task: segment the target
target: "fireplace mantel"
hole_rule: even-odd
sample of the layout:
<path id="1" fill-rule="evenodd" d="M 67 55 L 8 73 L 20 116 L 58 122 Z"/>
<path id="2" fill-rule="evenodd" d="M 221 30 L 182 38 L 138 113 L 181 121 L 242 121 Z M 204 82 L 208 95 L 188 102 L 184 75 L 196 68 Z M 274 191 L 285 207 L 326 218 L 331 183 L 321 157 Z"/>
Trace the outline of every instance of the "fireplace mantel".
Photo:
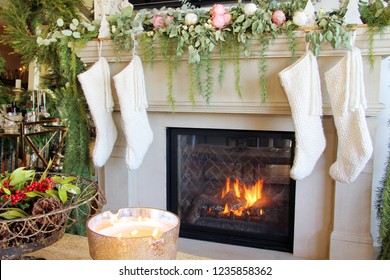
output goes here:
<path id="1" fill-rule="evenodd" d="M 287 115 L 291 114 L 290 108 L 279 83 L 278 72 L 293 63 L 287 37 L 282 35 L 272 42 L 265 54 L 267 58 L 267 79 L 268 99 L 266 103 L 261 103 L 257 66 L 259 56 L 257 42 L 253 40 L 252 54 L 248 57 L 240 57 L 241 82 L 243 97 L 239 98 L 234 91 L 233 76 L 234 78 L 233 62 L 226 62 L 225 78 L 221 89 L 217 83 L 219 54 L 213 54 L 215 83 L 214 84 L 215 92 L 209 104 L 198 98 L 195 106 L 187 99 L 188 91 L 187 80 L 181 77 L 187 77 L 187 55 L 182 57 L 182 62 L 174 76 L 175 106 L 174 112 L 224 113 L 253 114 L 278 114 Z M 144 58 L 144 67 L 147 86 L 147 92 L 149 105 L 148 112 L 169 112 L 173 111 L 166 98 L 167 92 L 166 71 L 161 56 L 159 57 L 159 46 L 156 44 L 156 61 L 152 63 Z M 390 29 L 386 29 L 383 34 L 375 34 L 374 39 L 374 51 L 376 59 L 376 64 L 372 70 L 365 58 L 365 72 L 371 74 L 366 79 L 371 79 L 378 74 L 381 56 L 386 56 L 390 54 Z M 348 51 L 344 48 L 334 49 L 329 44 L 324 44 L 321 48 L 319 59 L 320 72 L 323 73 Z M 103 47 L 102 56 L 114 65 L 123 65 L 131 60 L 132 54 L 128 52 L 115 50 L 111 40 L 102 40 Z M 379 101 L 378 88 L 369 88 L 367 92 L 368 100 L 367 116 L 377 116 L 384 108 Z M 89 64 L 98 61 L 97 41 L 89 41 L 85 47 L 79 51 L 79 55 L 84 63 Z M 358 28 L 355 46 L 359 47 L 364 57 L 369 54 L 368 39 L 369 35 L 367 28 Z M 296 31 L 297 58 L 303 54 L 306 48 L 305 31 Z M 323 85 L 324 100 L 323 107 L 324 115 L 332 115 L 331 109 L 327 97 L 327 92 Z M 151 86 L 150 80 L 159 86 Z M 120 109 L 116 100 L 116 110 Z M 113 66 L 114 75 L 117 67 Z M 138 50 L 140 54 L 142 57 L 142 50 Z M 231 97 L 225 98 L 228 93 Z"/>
<path id="2" fill-rule="evenodd" d="M 177 73 L 173 76 L 173 91 L 176 102 L 174 114 L 166 99 L 168 91 L 166 65 L 160 56 L 153 64 L 145 58 L 143 62 L 149 107 L 148 118 L 155 138 L 138 170 L 128 170 L 125 162 L 126 142 L 121 126 L 120 106 L 114 89 L 115 110 L 113 115 L 119 134 L 112 154 L 106 165 L 99 170 L 99 180 L 106 193 L 108 210 L 115 211 L 119 208 L 134 206 L 146 206 L 166 209 L 166 131 L 168 127 L 192 127 L 232 129 L 294 131 L 289 104 L 279 81 L 278 73 L 293 63 L 286 38 L 280 35 L 270 46 L 266 53 L 268 69 L 267 76 L 268 100 L 263 105 L 260 101 L 260 87 L 258 81 L 258 54 L 254 53 L 249 58 L 241 57 L 241 82 L 243 97 L 239 98 L 234 89 L 234 67 L 233 62 L 226 61 L 225 79 L 221 87 L 215 82 L 213 95 L 209 104 L 205 103 L 200 97 L 194 107 L 188 99 L 188 77 L 187 58 L 183 57 Z M 322 80 L 323 106 L 324 111 L 323 124 L 327 142 L 325 151 L 317 163 L 311 176 L 296 182 L 296 202 L 294 248 L 293 257 L 312 259 L 372 259 L 374 248 L 371 225 L 376 223 L 373 213 L 372 196 L 375 192 L 373 178 L 381 177 L 384 166 L 375 167 L 372 159 L 355 182 L 348 184 L 343 184 L 333 181 L 328 173 L 330 165 L 337 159 L 337 136 L 325 84 Z M 356 46 L 360 48 L 364 56 L 365 85 L 368 102 L 367 121 L 371 137 L 375 146 L 373 155 L 387 152 L 387 144 L 376 139 L 376 127 L 386 127 L 386 123 L 379 123 L 380 115 L 386 107 L 382 102 L 390 80 L 389 75 L 383 74 L 383 62 L 388 63 L 389 59 L 384 60 L 390 53 L 390 30 L 375 36 L 374 47 L 376 62 L 372 70 L 366 58 L 369 52 L 367 28 L 357 29 Z M 132 53 L 115 52 L 111 40 L 103 40 L 103 49 L 102 56 L 108 59 L 112 77 L 120 72 L 131 61 Z M 333 49 L 325 44 L 320 53 L 319 59 L 320 77 L 346 54 L 346 49 Z M 83 62 L 91 64 L 98 60 L 97 42 L 93 41 L 78 52 Z M 305 32 L 297 31 L 297 58 L 305 52 Z M 254 257 L 270 258 L 269 252 L 255 251 Z M 218 251 L 217 245 L 208 243 L 206 252 Z M 216 78 L 219 59 L 216 54 L 213 59 Z M 189 242 L 189 251 L 194 250 L 199 246 Z M 222 250 L 237 250 L 236 247 Z M 283 255 L 276 258 L 291 258 Z"/>

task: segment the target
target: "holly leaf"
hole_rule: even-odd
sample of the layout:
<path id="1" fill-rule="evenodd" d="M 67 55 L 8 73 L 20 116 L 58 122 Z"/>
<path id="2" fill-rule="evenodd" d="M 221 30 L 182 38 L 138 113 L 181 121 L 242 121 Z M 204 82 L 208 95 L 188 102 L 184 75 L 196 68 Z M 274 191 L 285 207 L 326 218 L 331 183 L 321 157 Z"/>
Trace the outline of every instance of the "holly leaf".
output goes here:
<path id="1" fill-rule="evenodd" d="M 52 178 L 54 183 L 67 184 L 77 179 L 77 177 L 73 176 L 66 177 L 60 176 L 53 176 Z"/>
<path id="2" fill-rule="evenodd" d="M 50 168 L 51 168 L 53 162 L 51 158 L 49 162 L 48 162 L 46 170 L 43 172 L 39 181 L 40 182 L 41 182 L 46 179 L 48 173 Z"/>
<path id="3" fill-rule="evenodd" d="M 35 197 L 41 197 L 43 196 L 42 193 L 35 191 L 31 191 L 33 192 L 27 192 L 24 194 L 28 197 L 32 197 L 30 198 Z"/>
<path id="4" fill-rule="evenodd" d="M 65 188 L 61 186 L 61 187 L 58 188 L 58 195 L 60 199 L 63 202 L 61 203 L 66 203 L 67 199 L 67 193 Z"/>
<path id="5" fill-rule="evenodd" d="M 35 172 L 34 170 L 25 170 L 24 171 L 25 167 L 21 167 L 16 169 L 11 173 L 10 178 L 10 185 L 15 186 L 21 183 L 24 183 L 34 178 Z"/>
<path id="6" fill-rule="evenodd" d="M 7 211 L 4 212 L 0 214 L 0 217 L 8 220 L 12 219 L 21 218 L 27 217 L 28 215 L 26 212 L 18 208 L 7 208 Z"/>

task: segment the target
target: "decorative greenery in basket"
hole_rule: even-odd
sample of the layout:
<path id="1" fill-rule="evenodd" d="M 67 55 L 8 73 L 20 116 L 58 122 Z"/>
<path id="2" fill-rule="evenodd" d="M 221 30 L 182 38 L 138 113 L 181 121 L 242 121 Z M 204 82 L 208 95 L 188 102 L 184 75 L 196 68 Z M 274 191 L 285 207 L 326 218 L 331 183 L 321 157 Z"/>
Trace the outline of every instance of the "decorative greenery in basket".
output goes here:
<path id="1" fill-rule="evenodd" d="M 47 177 L 46 171 L 37 179 L 34 170 L 26 170 L 22 166 L 9 174 L 8 172 L 0 176 L 0 199 L 1 203 L 0 214 L 0 218 L 7 219 L 24 218 L 33 215 L 46 213 L 57 209 L 61 209 L 68 201 L 68 193 L 75 195 L 80 193 L 80 187 L 71 183 L 77 178 L 72 176 L 68 177 L 60 176 Z"/>
<path id="2" fill-rule="evenodd" d="M 2 251 L 14 248 L 19 248 L 28 244 L 35 244 L 31 248 L 27 248 L 28 252 L 36 250 L 37 247 L 43 248 L 36 244 L 43 243 L 49 245 L 45 243 L 45 239 L 49 239 L 56 235 L 59 240 L 66 229 L 81 221 L 73 217 L 82 217 L 84 220 L 101 209 L 105 202 L 105 198 L 97 184 L 94 182 L 78 176 L 69 176 L 61 174 L 54 174 L 48 173 L 48 169 L 42 173 L 35 172 L 34 170 L 27 170 L 22 167 L 10 173 L 0 174 L 0 250 L 2 258 L 9 253 Z M 57 240 L 52 240 L 50 244 L 54 242 Z M 27 251 L 23 249 L 23 253 Z"/>

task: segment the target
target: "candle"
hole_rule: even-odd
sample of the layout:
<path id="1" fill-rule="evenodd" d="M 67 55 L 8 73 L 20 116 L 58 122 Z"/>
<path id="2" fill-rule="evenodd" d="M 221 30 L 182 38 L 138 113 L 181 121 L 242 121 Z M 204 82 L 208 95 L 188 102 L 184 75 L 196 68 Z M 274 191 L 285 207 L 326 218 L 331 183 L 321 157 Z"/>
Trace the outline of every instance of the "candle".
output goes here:
<path id="1" fill-rule="evenodd" d="M 46 93 L 47 92 L 43 91 L 43 103 L 44 113 L 46 113 Z"/>
<path id="2" fill-rule="evenodd" d="M 106 211 L 91 218 L 87 223 L 87 234 L 90 254 L 93 259 L 105 260 L 112 259 L 149 259 L 175 259 L 177 248 L 177 241 L 179 233 L 180 223 L 178 216 L 170 212 L 163 210 L 148 208 L 125 208 L 119 210 L 116 214 Z"/>
<path id="3" fill-rule="evenodd" d="M 17 89 L 21 89 L 21 79 L 16 79 L 15 82 L 15 88 Z"/>
<path id="4" fill-rule="evenodd" d="M 155 239 L 159 239 L 163 233 L 170 229 L 170 225 L 161 221 L 151 219 L 147 218 L 138 217 L 129 219 L 127 218 L 123 219 L 119 219 L 115 218 L 96 226 L 96 232 L 103 235 L 108 236 L 126 238 L 148 237 L 152 237 Z"/>
<path id="5" fill-rule="evenodd" d="M 34 113 L 35 109 L 35 90 L 33 90 L 32 93 L 32 110 Z"/>

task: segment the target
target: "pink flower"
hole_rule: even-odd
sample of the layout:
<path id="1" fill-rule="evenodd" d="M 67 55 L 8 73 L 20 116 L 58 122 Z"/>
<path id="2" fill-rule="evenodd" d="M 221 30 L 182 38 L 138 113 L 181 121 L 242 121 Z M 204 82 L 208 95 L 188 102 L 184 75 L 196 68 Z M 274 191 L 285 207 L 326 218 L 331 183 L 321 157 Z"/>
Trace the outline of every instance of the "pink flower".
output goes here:
<path id="1" fill-rule="evenodd" d="M 223 16 L 225 22 L 225 26 L 229 24 L 230 23 L 232 19 L 232 15 L 228 13 L 225 13 Z"/>
<path id="2" fill-rule="evenodd" d="M 225 26 L 225 22 L 224 15 L 217 15 L 213 16 L 212 20 L 212 24 L 214 28 L 220 29 L 224 27 Z"/>
<path id="3" fill-rule="evenodd" d="M 163 16 L 159 15 L 156 14 L 153 19 L 153 22 L 152 23 L 155 29 L 156 28 L 163 27 L 164 25 L 164 20 Z"/>
<path id="4" fill-rule="evenodd" d="M 225 14 L 226 11 L 223 5 L 221 4 L 214 4 L 210 11 L 211 15 L 214 17 L 216 15 L 221 15 Z"/>
<path id="5" fill-rule="evenodd" d="M 273 13 L 272 18 L 272 22 L 277 25 L 281 25 L 286 21 L 286 17 L 283 11 L 281 10 L 277 10 Z"/>

